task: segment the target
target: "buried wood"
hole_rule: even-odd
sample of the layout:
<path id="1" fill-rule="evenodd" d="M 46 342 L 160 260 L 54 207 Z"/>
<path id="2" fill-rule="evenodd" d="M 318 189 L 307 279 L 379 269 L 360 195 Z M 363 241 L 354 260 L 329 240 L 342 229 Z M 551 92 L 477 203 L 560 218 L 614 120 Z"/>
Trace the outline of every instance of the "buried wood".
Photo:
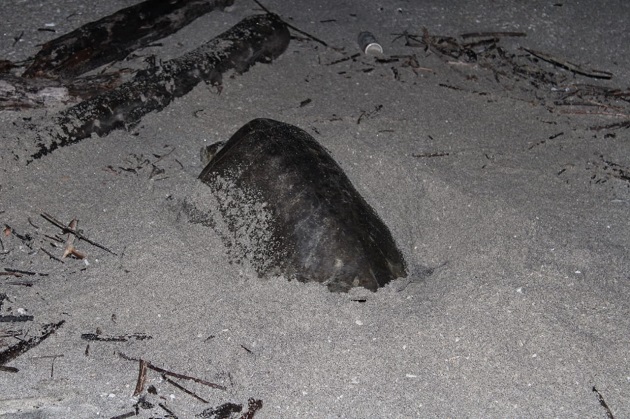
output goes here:
<path id="1" fill-rule="evenodd" d="M 175 99 L 186 94 L 202 81 L 215 85 L 220 85 L 223 74 L 228 71 L 244 72 L 257 62 L 269 62 L 284 52 L 288 45 L 290 37 L 287 27 L 276 15 L 257 15 L 246 18 L 230 29 L 196 49 L 156 67 L 140 71 L 133 79 L 117 88 L 80 103 L 59 113 L 48 126 L 38 129 L 34 148 L 28 143 L 23 150 L 14 150 L 17 159 L 26 160 L 27 164 L 57 149 L 80 141 L 94 134 L 105 135 L 114 130 L 134 126 L 146 113 L 162 110 Z"/>
<path id="2" fill-rule="evenodd" d="M 221 9 L 233 4 L 233 0 L 175 0 L 171 1 L 155 0 L 149 0 L 118 11 L 97 21 L 91 22 L 69 33 L 45 43 L 23 75 L 28 78 L 39 77 L 71 79 L 105 64 L 125 58 L 129 53 L 177 31 L 202 15 L 217 8 Z"/>
<path id="3" fill-rule="evenodd" d="M 232 248 L 262 276 L 281 275 L 304 282 L 318 282 L 326 284 L 329 290 L 335 292 L 346 292 L 353 287 L 365 287 L 373 292 L 393 280 L 407 275 L 405 262 L 389 230 L 376 213 L 356 190 L 341 168 L 325 150 L 306 132 L 294 126 L 268 119 L 257 119 L 248 123 L 235 133 L 204 169 L 199 178 L 209 186 L 216 200 L 223 219 L 233 236 Z M 190 222 L 207 223 L 202 218 L 193 216 Z M 194 208 L 194 201 L 188 208 Z"/>

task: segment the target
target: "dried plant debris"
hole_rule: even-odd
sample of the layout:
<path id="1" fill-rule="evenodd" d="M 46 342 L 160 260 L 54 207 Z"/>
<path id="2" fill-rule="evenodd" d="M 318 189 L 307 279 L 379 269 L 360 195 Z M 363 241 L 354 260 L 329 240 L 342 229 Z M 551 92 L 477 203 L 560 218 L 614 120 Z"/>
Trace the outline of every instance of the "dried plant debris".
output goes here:
<path id="1" fill-rule="evenodd" d="M 4 365 L 13 360 L 24 353 L 37 346 L 46 339 L 63 325 L 66 321 L 59 321 L 61 322 L 42 325 L 39 336 L 33 336 L 29 338 L 20 339 L 17 343 L 11 345 L 6 349 L 0 352 L 0 365 Z"/>
<path id="2" fill-rule="evenodd" d="M 117 175 L 125 174 L 128 175 L 142 176 L 150 180 L 157 181 L 168 179 L 169 177 L 166 173 L 167 168 L 183 169 L 183 164 L 171 156 L 176 147 L 165 144 L 161 153 L 153 153 L 146 155 L 142 153 L 141 154 L 131 153 L 124 158 L 121 164 L 117 165 L 108 165 L 104 170 Z"/>
<path id="3" fill-rule="evenodd" d="M 88 341 L 111 342 L 126 342 L 130 340 L 136 340 L 140 341 L 149 340 L 153 337 L 144 333 L 135 333 L 123 335 L 104 335 L 98 332 L 96 333 L 85 333 L 81 334 L 81 339 Z"/>
<path id="4" fill-rule="evenodd" d="M 625 184 L 626 187 L 630 188 L 630 166 L 625 165 L 614 161 L 601 155 L 599 155 L 597 160 L 592 160 L 588 162 L 588 168 L 592 173 L 591 178 L 591 182 L 595 184 L 603 184 L 613 180 Z"/>
<path id="5" fill-rule="evenodd" d="M 455 85 L 444 83 L 439 85 L 447 88 L 485 95 L 491 93 L 475 87 L 471 89 L 468 84 L 479 85 L 480 77 L 493 82 L 512 97 L 541 105 L 555 112 L 619 117 L 626 119 L 630 119 L 630 90 L 602 84 L 589 84 L 579 80 L 590 79 L 596 83 L 605 82 L 613 78 L 613 74 L 607 71 L 587 68 L 551 54 L 531 48 L 522 47 L 508 47 L 503 45 L 502 38 L 509 37 L 525 37 L 523 32 L 490 32 L 463 34 L 459 38 L 431 35 L 427 29 L 423 29 L 422 35 L 407 33 L 397 34 L 394 40 L 402 39 L 408 47 L 421 48 L 427 53 L 437 55 L 456 72 L 462 75 L 466 84 Z M 626 127 L 629 122 L 625 122 L 599 127 L 612 129 Z"/>
<path id="6" fill-rule="evenodd" d="M 248 401 L 247 411 L 243 412 L 243 404 L 225 403 L 216 407 L 206 409 L 195 417 L 199 418 L 212 419 L 249 419 L 254 417 L 255 413 L 263 407 L 263 403 L 262 400 L 251 398 Z"/>
<path id="7" fill-rule="evenodd" d="M 107 247 L 87 237 L 83 231 L 78 228 L 80 222 L 75 218 L 68 224 L 58 220 L 50 214 L 44 213 L 40 216 L 61 231 L 51 229 L 49 225 L 45 224 L 38 226 L 30 219 L 22 225 L 16 226 L 5 224 L 2 233 L 0 259 L 0 277 L 4 286 L 23 286 L 30 287 L 42 280 L 52 275 L 69 274 L 85 271 L 90 264 L 88 251 L 97 255 L 104 253 L 116 256 L 114 252 Z"/>

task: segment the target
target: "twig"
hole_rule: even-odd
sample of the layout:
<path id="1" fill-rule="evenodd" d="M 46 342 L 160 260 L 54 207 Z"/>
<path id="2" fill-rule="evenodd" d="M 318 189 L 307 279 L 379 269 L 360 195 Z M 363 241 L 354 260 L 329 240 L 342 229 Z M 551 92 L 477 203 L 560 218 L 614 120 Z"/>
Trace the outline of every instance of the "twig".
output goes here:
<path id="1" fill-rule="evenodd" d="M 542 52 L 522 47 L 521 49 L 536 57 L 541 59 L 552 64 L 557 65 L 565 69 L 584 76 L 601 79 L 611 79 L 613 75 L 612 73 L 606 71 L 596 70 L 595 69 L 589 70 L 584 69 L 577 65 L 569 62 L 565 60 L 557 58 L 549 54 Z"/>
<path id="2" fill-rule="evenodd" d="M 593 386 L 592 389 L 593 392 L 596 393 L 597 398 L 601 406 L 605 409 L 607 418 L 612 419 L 614 419 L 614 417 L 611 410 L 605 401 L 603 397 L 599 391 L 597 390 L 595 386 Z"/>
<path id="3" fill-rule="evenodd" d="M 174 413 L 173 411 L 172 411 L 168 408 L 162 403 L 158 403 L 159 406 L 164 410 L 173 418 L 177 419 L 177 417 Z"/>
<path id="4" fill-rule="evenodd" d="M 42 247 L 40 247 L 41 252 L 42 251 L 52 259 L 53 259 L 61 263 L 65 263 L 65 262 L 54 255 Z"/>
<path id="5" fill-rule="evenodd" d="M 133 395 L 135 397 L 139 395 L 143 391 L 146 380 L 147 372 L 147 362 L 144 360 L 140 359 L 139 362 L 139 367 L 138 378 L 136 386 Z"/>
<path id="6" fill-rule="evenodd" d="M 202 398 L 193 392 L 187 389 L 176 382 L 170 379 L 164 374 L 162 374 L 162 378 L 167 382 L 182 391 L 200 401 L 207 404 L 209 403 L 208 401 Z"/>
<path id="7" fill-rule="evenodd" d="M 422 153 L 412 154 L 412 157 L 420 158 L 424 158 L 441 157 L 449 156 L 450 152 L 434 152 L 432 153 Z"/>
<path id="8" fill-rule="evenodd" d="M 48 221 L 54 225 L 60 228 L 64 234 L 68 233 L 73 235 L 80 239 L 109 253 L 117 256 L 117 254 L 105 247 L 91 240 L 84 236 L 80 233 L 64 225 L 59 221 L 50 215 L 46 213 L 42 213 L 41 216 Z"/>
<path id="9" fill-rule="evenodd" d="M 214 388 L 226 391 L 226 387 L 197 378 L 177 373 L 163 369 L 152 364 L 148 361 L 146 361 L 148 368 L 160 373 L 168 375 L 174 377 L 186 380 L 191 380 L 204 385 Z M 119 356 L 124 359 L 130 361 L 139 361 L 139 359 L 129 357 L 121 352 L 118 352 Z"/>
<path id="10" fill-rule="evenodd" d="M 76 236 L 68 232 L 68 236 L 66 242 L 66 246 L 63 254 L 61 258 L 63 260 L 68 256 L 72 255 L 79 259 L 85 259 L 86 255 L 75 248 L 73 244 Z M 74 232 L 76 232 L 78 224 L 78 219 L 74 219 L 68 224 L 68 229 Z"/>
<path id="11" fill-rule="evenodd" d="M 0 353 L 0 365 L 4 365 L 22 354 L 35 347 L 45 340 L 66 322 L 63 320 L 57 323 L 51 323 L 43 326 L 43 332 L 41 336 L 33 337 L 29 339 L 20 341 L 20 342 L 10 347 L 6 350 Z"/>
<path id="12" fill-rule="evenodd" d="M 325 42 L 319 39 L 312 35 L 301 30 L 285 21 L 278 15 L 272 12 L 258 1 L 259 0 L 252 0 L 267 13 L 276 16 L 281 19 L 286 26 L 307 37 L 314 41 L 315 41 L 326 47 L 330 46 Z"/>
<path id="13" fill-rule="evenodd" d="M 261 401 L 263 400 L 250 398 L 248 401 L 248 410 L 241 415 L 240 419 L 252 419 L 257 411 L 261 409 L 263 406 L 263 402 Z"/>
<path id="14" fill-rule="evenodd" d="M 465 33 L 460 35 L 462 39 L 471 38 L 477 38 L 490 37 L 494 38 L 499 37 L 525 37 L 526 33 L 522 32 L 498 31 L 494 31 L 490 32 L 477 32 Z"/>

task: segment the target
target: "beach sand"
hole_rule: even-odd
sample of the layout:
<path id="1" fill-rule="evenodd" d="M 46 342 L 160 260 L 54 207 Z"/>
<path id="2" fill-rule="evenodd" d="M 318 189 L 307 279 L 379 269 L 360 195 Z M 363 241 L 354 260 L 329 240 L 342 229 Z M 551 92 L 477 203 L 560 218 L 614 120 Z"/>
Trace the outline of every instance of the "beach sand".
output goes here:
<path id="1" fill-rule="evenodd" d="M 231 402 L 247 408 L 249 398 L 263 401 L 255 418 L 537 417 L 630 418 L 630 135 L 627 128 L 591 129 L 628 120 L 627 94 L 618 106 L 566 106 L 554 103 L 557 90 L 458 59 L 448 59 L 395 38 L 402 33 L 453 36 L 473 32 L 501 31 L 524 32 L 527 36 L 501 38 L 505 50 L 527 56 L 524 47 L 613 74 L 612 80 L 597 80 L 539 61 L 548 71 L 567 77 L 559 89 L 586 84 L 626 88 L 630 83 L 630 3 L 610 0 L 602 4 L 587 2 L 405 1 L 285 2 L 270 0 L 264 5 L 298 28 L 328 43 L 328 48 L 296 32 L 287 50 L 271 64 L 257 64 L 245 73 L 224 76 L 222 91 L 202 84 L 161 111 L 146 115 L 137 126 L 65 147 L 27 165 L 13 155 L 64 103 L 38 109 L 0 112 L 0 221 L 4 229 L 0 267 L 37 273 L 20 277 L 0 275 L 1 315 L 32 315 L 33 321 L 0 323 L 0 350 L 40 334 L 45 325 L 65 321 L 53 335 L 5 365 L 19 371 L 0 371 L 0 415 L 13 418 L 107 418 L 138 412 L 138 417 L 211 417 L 211 409 Z M 226 246 L 214 229 L 190 223 L 180 209 L 183 200 L 205 188 L 196 178 L 203 168 L 198 153 L 203 146 L 226 139 L 253 118 L 273 118 L 302 128 L 328 149 L 361 194 L 388 225 L 409 266 L 410 275 L 373 293 L 363 289 L 335 295 L 319 284 L 259 278 L 246 266 L 228 262 Z M 135 2 L 58 0 L 44 2 L 5 0 L 0 5 L 0 58 L 17 61 L 33 56 L 44 42 Z M 170 59 L 203 43 L 260 9 L 252 2 L 238 0 L 228 10 L 211 12 L 139 55 Z M 77 218 L 85 236 L 111 250 L 113 254 L 80 240 L 74 243 L 88 259 L 53 260 L 41 248 L 60 258 L 64 246 L 53 247 L 48 236 L 63 235 L 40 215 L 45 212 L 65 223 Z M 164 369 L 224 386 L 224 390 L 172 376 L 168 377 L 206 401 L 190 396 L 150 368 L 142 395 L 133 397 L 140 364 L 121 355 Z M 385 49 L 382 57 L 367 56 L 358 49 L 357 35 L 370 30 Z M 88 341 L 85 333 L 127 338 L 122 341 Z M 436 268 L 430 277 L 416 275 L 422 265 Z M 54 22 L 56 32 L 37 31 Z"/>

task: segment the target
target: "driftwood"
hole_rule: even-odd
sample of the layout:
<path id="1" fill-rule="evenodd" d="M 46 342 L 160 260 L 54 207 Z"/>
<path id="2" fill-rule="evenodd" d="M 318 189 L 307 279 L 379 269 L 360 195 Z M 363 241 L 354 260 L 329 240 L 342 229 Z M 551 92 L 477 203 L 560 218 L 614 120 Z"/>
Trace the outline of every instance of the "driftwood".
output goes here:
<path id="1" fill-rule="evenodd" d="M 27 164 L 61 147 L 76 143 L 94 134 L 105 135 L 115 129 L 133 127 L 146 113 L 162 110 L 176 98 L 186 94 L 202 81 L 214 85 L 220 86 L 223 73 L 233 69 L 240 74 L 257 62 L 269 62 L 284 52 L 288 45 L 290 36 L 287 26 L 278 16 L 271 14 L 252 16 L 244 19 L 235 26 L 194 50 L 160 65 L 138 72 L 134 78 L 115 89 L 80 103 L 54 116 L 50 125 L 38 129 L 35 151 L 29 143 L 24 150 L 15 150 L 16 158 L 20 160 L 26 160 Z"/>
<path id="2" fill-rule="evenodd" d="M 122 59 L 135 49 L 145 46 L 156 40 L 172 34 L 200 16 L 217 8 L 223 8 L 233 4 L 233 0 L 176 0 L 172 1 L 156 0 L 149 0 L 121 10 L 97 21 L 89 23 L 63 36 L 46 43 L 35 57 L 33 62 L 22 75 L 28 78 L 40 77 L 70 79 L 108 63 Z"/>

